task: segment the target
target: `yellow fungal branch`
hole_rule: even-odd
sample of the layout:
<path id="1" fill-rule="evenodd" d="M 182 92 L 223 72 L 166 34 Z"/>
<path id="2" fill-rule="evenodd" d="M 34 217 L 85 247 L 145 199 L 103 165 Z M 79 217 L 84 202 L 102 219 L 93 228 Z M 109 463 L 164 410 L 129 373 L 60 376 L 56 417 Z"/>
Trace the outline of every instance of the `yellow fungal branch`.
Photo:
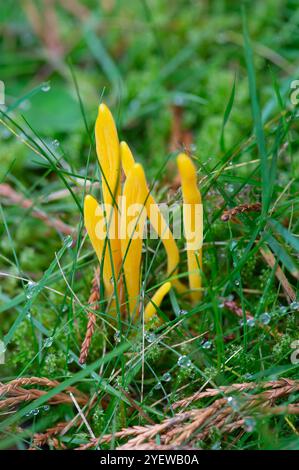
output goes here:
<path id="1" fill-rule="evenodd" d="M 106 296 L 115 304 L 113 297 L 114 285 L 113 278 L 119 280 L 118 293 L 123 292 L 121 273 L 122 267 L 126 286 L 129 315 L 136 320 L 139 314 L 140 278 L 143 237 L 146 216 L 163 244 L 167 254 L 167 276 L 176 276 L 178 272 L 179 251 L 170 229 L 156 202 L 150 193 L 142 166 L 136 163 L 128 145 L 124 142 L 119 143 L 116 127 L 111 113 L 105 104 L 100 104 L 95 128 L 97 157 L 100 163 L 104 206 L 100 206 L 92 196 L 86 196 L 84 203 L 84 223 L 93 247 L 102 266 Z M 189 282 L 192 301 L 197 302 L 201 297 L 201 279 L 203 227 L 201 196 L 197 186 L 195 168 L 190 158 L 184 154 L 179 154 L 177 161 L 182 184 L 184 228 L 186 240 Z M 163 299 L 173 285 L 181 293 L 185 291 L 185 287 L 177 278 L 171 282 L 166 282 L 159 288 L 147 305 L 144 312 L 145 322 L 149 321 L 156 313 Z M 123 167 L 126 177 L 121 197 L 120 176 Z"/>
<path id="2" fill-rule="evenodd" d="M 191 298 L 193 302 L 201 300 L 201 291 L 202 281 L 201 279 L 202 259 L 203 224 L 202 199 L 197 184 L 196 170 L 191 160 L 187 155 L 182 153 L 177 158 L 177 162 L 181 180 L 183 199 L 183 219 L 185 235 L 187 242 L 187 256 L 188 266 L 189 284 L 191 291 Z"/>
<path id="3" fill-rule="evenodd" d="M 103 257 L 105 239 L 99 235 L 98 230 L 102 229 L 105 225 L 105 218 L 101 207 L 93 196 L 87 195 L 84 201 L 84 224 L 92 244 L 94 250 L 96 254 L 101 265 L 104 260 L 103 272 L 103 276 L 105 288 L 106 292 L 110 293 L 111 289 L 111 284 L 110 280 L 112 276 L 112 272 L 111 265 L 109 257 Z"/>
<path id="4" fill-rule="evenodd" d="M 144 312 L 144 321 L 147 322 L 153 318 L 157 311 L 157 308 L 159 308 L 165 296 L 169 291 L 171 287 L 171 283 L 170 282 L 166 282 L 159 288 L 153 296 L 152 298 L 147 305 Z"/>
<path id="5" fill-rule="evenodd" d="M 168 226 L 155 200 L 147 188 L 147 196 L 145 202 L 148 217 L 155 231 L 161 239 L 167 254 L 167 276 L 176 276 L 179 262 L 179 251 L 171 231 Z M 130 149 L 126 142 L 120 142 L 120 150 L 123 167 L 126 177 L 128 174 L 135 162 L 134 158 Z M 181 294 L 186 289 L 178 279 L 174 279 L 172 283 Z"/>
<path id="6" fill-rule="evenodd" d="M 119 141 L 117 131 L 113 117 L 108 107 L 104 104 L 100 104 L 95 127 L 96 149 L 101 171 L 103 198 L 106 211 L 105 215 L 108 232 L 109 246 L 107 242 L 105 249 L 105 264 L 109 263 L 110 258 L 112 258 L 114 276 L 116 280 L 118 279 L 121 265 L 121 254 L 120 241 L 118 236 L 119 218 L 118 206 L 120 193 L 120 183 L 121 161 L 119 147 Z M 106 292 L 110 297 L 113 293 L 114 287 L 110 276 L 109 280 L 105 279 Z"/>
<path id="7" fill-rule="evenodd" d="M 143 169 L 140 164 L 134 164 L 129 172 L 124 185 L 121 209 L 121 253 L 123 261 L 123 267 L 129 303 L 129 311 L 131 316 L 136 319 L 139 312 L 140 276 L 141 259 L 143 238 L 143 233 L 146 217 L 146 212 L 144 207 L 144 203 L 147 193 L 146 181 Z"/>

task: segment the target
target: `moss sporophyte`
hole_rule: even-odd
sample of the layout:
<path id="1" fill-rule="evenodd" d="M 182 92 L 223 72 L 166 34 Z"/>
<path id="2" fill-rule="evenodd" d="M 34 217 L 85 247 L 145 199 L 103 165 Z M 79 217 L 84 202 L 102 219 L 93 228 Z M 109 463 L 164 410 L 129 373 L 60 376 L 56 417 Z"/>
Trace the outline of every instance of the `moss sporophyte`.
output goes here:
<path id="1" fill-rule="evenodd" d="M 196 181 L 196 169 L 189 156 L 182 153 L 176 158 L 181 181 L 183 200 L 183 224 L 186 247 L 189 283 L 188 287 L 178 279 L 179 271 L 180 253 L 167 219 L 151 194 L 142 165 L 136 162 L 128 145 L 124 142 L 119 143 L 116 126 L 112 115 L 106 104 L 100 104 L 95 127 L 96 149 L 101 174 L 102 200 L 100 205 L 92 195 L 86 195 L 84 203 L 84 223 L 91 242 L 99 261 L 103 280 L 105 297 L 109 304 L 110 314 L 115 316 L 117 302 L 123 312 L 135 320 L 143 314 L 145 323 L 154 318 L 166 294 L 173 288 L 179 293 L 189 295 L 192 303 L 198 302 L 201 298 L 202 245 L 203 237 L 203 216 L 201 196 Z M 147 233 L 147 218 L 155 233 L 161 240 L 167 255 L 167 270 L 165 274 L 165 281 L 154 294 L 143 310 L 140 299 L 142 254 L 143 240 Z M 124 183 L 121 184 L 122 171 L 125 177 Z"/>

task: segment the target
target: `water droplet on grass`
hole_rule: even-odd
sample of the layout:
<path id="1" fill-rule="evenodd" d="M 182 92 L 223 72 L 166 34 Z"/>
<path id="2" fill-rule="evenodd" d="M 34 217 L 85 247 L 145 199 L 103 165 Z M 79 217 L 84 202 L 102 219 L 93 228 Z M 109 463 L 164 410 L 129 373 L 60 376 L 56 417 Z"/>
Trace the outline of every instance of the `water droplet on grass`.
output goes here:
<path id="1" fill-rule="evenodd" d="M 259 320 L 262 324 L 267 325 L 270 323 L 271 317 L 269 313 L 267 312 L 265 312 L 259 316 Z"/>
<path id="2" fill-rule="evenodd" d="M 156 340 L 156 335 L 153 333 L 149 333 L 145 335 L 145 338 L 147 342 L 152 343 Z"/>
<path id="3" fill-rule="evenodd" d="M 192 363 L 189 357 L 185 355 L 181 355 L 183 356 L 180 356 L 177 362 L 178 366 L 184 368 L 186 368 L 191 367 Z"/>
<path id="4" fill-rule="evenodd" d="M 232 251 L 236 248 L 238 243 L 234 240 L 232 240 L 230 244 L 230 250 Z"/>
<path id="5" fill-rule="evenodd" d="M 249 417 L 244 419 L 244 427 L 247 432 L 251 432 L 255 429 L 256 423 L 256 422 L 253 418 Z"/>
<path id="6" fill-rule="evenodd" d="M 41 87 L 41 89 L 43 92 L 47 92 L 50 91 L 51 87 L 50 83 L 48 82 L 44 82 Z"/>
<path id="7" fill-rule="evenodd" d="M 44 345 L 45 348 L 50 348 L 52 346 L 53 342 L 53 337 L 49 337 L 45 340 Z"/>
<path id="8" fill-rule="evenodd" d="M 33 297 L 35 290 L 37 284 L 33 281 L 29 281 L 26 288 L 26 298 L 29 299 Z"/>
<path id="9" fill-rule="evenodd" d="M 230 397 L 227 398 L 227 401 L 229 405 L 234 411 L 238 411 L 239 409 L 238 403 L 236 399 L 235 398 L 230 396 Z"/>
<path id="10" fill-rule="evenodd" d="M 73 238 L 69 235 L 65 237 L 63 241 L 64 246 L 68 248 L 70 248 L 72 246 L 73 242 Z"/>
<path id="11" fill-rule="evenodd" d="M 70 354 L 68 354 L 67 359 L 67 363 L 70 364 L 74 362 L 74 359 L 72 355 Z"/>
<path id="12" fill-rule="evenodd" d="M 299 310 L 299 301 L 295 301 L 290 304 L 290 308 L 295 311 L 295 310 Z"/>
<path id="13" fill-rule="evenodd" d="M 202 348 L 205 349 L 211 349 L 212 345 L 212 342 L 208 340 L 206 341 L 202 344 Z"/>
<path id="14" fill-rule="evenodd" d="M 120 343 L 121 341 L 121 335 L 119 331 L 117 331 L 116 333 L 115 331 L 114 338 L 115 343 Z"/>
<path id="15" fill-rule="evenodd" d="M 255 325 L 255 319 L 253 318 L 249 318 L 247 321 L 248 328 L 249 327 L 254 327 Z"/>
<path id="16" fill-rule="evenodd" d="M 162 379 L 164 382 L 170 382 L 172 378 L 170 373 L 168 372 L 167 372 L 163 374 Z"/>
<path id="17" fill-rule="evenodd" d="M 178 313 L 181 317 L 181 315 L 184 315 L 188 313 L 188 311 L 183 309 L 182 309 L 181 310 L 180 309 Z"/>

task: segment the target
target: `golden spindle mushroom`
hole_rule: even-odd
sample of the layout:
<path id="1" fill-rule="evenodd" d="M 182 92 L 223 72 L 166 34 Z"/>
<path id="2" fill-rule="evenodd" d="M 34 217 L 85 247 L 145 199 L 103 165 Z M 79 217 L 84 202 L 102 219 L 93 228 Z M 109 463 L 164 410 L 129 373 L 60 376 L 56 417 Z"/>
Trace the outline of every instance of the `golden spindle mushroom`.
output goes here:
<path id="1" fill-rule="evenodd" d="M 183 220 L 185 235 L 187 242 L 187 254 L 188 268 L 189 284 L 191 291 L 191 298 L 194 303 L 201 299 L 201 293 L 202 281 L 201 277 L 202 263 L 203 222 L 202 199 L 197 184 L 196 170 L 191 160 L 187 155 L 182 153 L 177 158 L 177 162 L 181 180 L 183 199 Z"/>
<path id="2" fill-rule="evenodd" d="M 118 208 L 120 192 L 120 183 L 121 161 L 119 147 L 119 141 L 117 131 L 113 117 L 108 107 L 104 104 L 100 104 L 98 111 L 95 128 L 96 146 L 97 155 L 101 171 L 102 187 L 104 204 L 106 209 L 105 214 L 108 232 L 108 242 L 105 249 L 105 263 L 112 259 L 113 267 L 112 274 L 114 274 L 116 280 L 118 279 L 121 265 L 121 251 L 120 242 L 118 234 L 119 220 L 119 208 Z M 110 296 L 113 294 L 114 286 L 110 276 L 109 282 L 105 278 L 106 293 Z"/>
<path id="3" fill-rule="evenodd" d="M 109 258 L 103 256 L 105 239 L 104 235 L 105 225 L 105 219 L 102 208 L 93 196 L 87 195 L 84 201 L 84 224 L 88 234 L 94 250 L 101 265 L 104 261 L 103 272 L 103 278 L 106 291 L 107 290 L 111 289 L 111 284 L 110 280 L 112 276 L 111 264 Z"/>
<path id="4" fill-rule="evenodd" d="M 176 276 L 179 262 L 179 251 L 171 231 L 168 226 L 155 200 L 147 188 L 147 196 L 145 202 L 148 217 L 155 231 L 161 239 L 167 254 L 167 276 Z M 134 158 L 130 149 L 126 142 L 120 142 L 120 150 L 123 168 L 126 175 L 128 175 L 135 162 Z M 173 279 L 172 282 L 173 286 L 181 293 L 185 291 L 185 288 L 181 282 L 177 279 Z"/>
<path id="5" fill-rule="evenodd" d="M 121 209 L 121 252 L 123 263 L 123 267 L 127 291 L 129 307 L 129 312 L 132 318 L 136 319 L 139 312 L 140 278 L 141 260 L 143 237 L 143 233 L 146 217 L 146 213 L 144 203 L 147 193 L 146 182 L 143 167 L 139 164 L 134 164 L 129 172 L 124 185 Z"/>
<path id="6" fill-rule="evenodd" d="M 157 311 L 157 308 L 159 308 L 165 296 L 169 291 L 171 287 L 171 283 L 170 282 L 166 282 L 157 290 L 147 305 L 144 312 L 144 321 L 147 322 L 153 318 Z"/>

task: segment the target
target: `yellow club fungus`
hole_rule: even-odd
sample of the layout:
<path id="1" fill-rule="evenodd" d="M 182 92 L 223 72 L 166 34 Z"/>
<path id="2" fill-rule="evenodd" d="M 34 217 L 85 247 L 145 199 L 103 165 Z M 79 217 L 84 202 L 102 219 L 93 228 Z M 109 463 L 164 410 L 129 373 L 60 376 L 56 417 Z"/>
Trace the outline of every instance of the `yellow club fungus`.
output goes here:
<path id="1" fill-rule="evenodd" d="M 171 287 L 171 283 L 170 282 L 166 282 L 157 290 L 147 305 L 144 312 L 144 321 L 147 322 L 153 318 L 157 311 L 157 309 L 161 304 L 165 296 L 169 291 Z"/>
<path id="2" fill-rule="evenodd" d="M 123 261 L 123 267 L 129 304 L 129 311 L 131 316 L 136 319 L 139 311 L 140 275 L 143 234 L 146 217 L 144 203 L 147 193 L 146 181 L 143 169 L 140 164 L 134 164 L 129 172 L 124 185 L 121 209 L 121 253 Z"/>
<path id="3" fill-rule="evenodd" d="M 124 275 L 128 304 L 128 311 L 132 318 L 137 318 L 139 313 L 139 301 L 141 280 L 140 276 L 144 225 L 147 217 L 155 231 L 161 239 L 167 254 L 167 276 L 176 276 L 178 272 L 179 252 L 172 233 L 166 221 L 154 199 L 149 192 L 144 172 L 142 166 L 136 163 L 128 146 L 125 142 L 119 143 L 116 127 L 111 113 L 105 104 L 100 104 L 95 129 L 97 154 L 101 170 L 103 201 L 103 205 L 99 205 L 91 195 L 86 196 L 84 203 L 84 223 L 94 249 L 100 262 L 103 263 L 103 274 L 106 296 L 111 297 L 114 291 L 111 279 L 120 280 L 122 271 Z M 196 182 L 196 170 L 191 160 L 186 154 L 179 154 L 177 161 L 182 184 L 183 202 L 184 230 L 187 243 L 188 272 L 192 301 L 198 301 L 201 297 L 201 279 L 203 226 L 202 215 L 201 197 Z M 185 287 L 178 279 L 174 279 L 172 283 L 166 282 L 159 288 L 147 305 L 144 312 L 144 318 L 147 323 L 156 313 L 164 297 L 169 291 L 172 285 L 180 292 L 185 292 Z M 121 197 L 120 173 L 123 167 L 126 176 Z M 123 291 L 120 284 L 119 291 Z"/>
<path id="4" fill-rule="evenodd" d="M 188 268 L 189 284 L 191 291 L 191 298 L 194 303 L 201 299 L 201 290 L 202 282 L 201 278 L 202 262 L 203 223 L 202 200 L 197 184 L 196 170 L 191 160 L 187 155 L 182 153 L 177 158 L 177 162 L 181 180 L 183 200 L 183 220 L 185 235 L 187 242 L 187 256 Z"/>
<path id="5" fill-rule="evenodd" d="M 145 203 L 147 215 L 155 231 L 161 239 L 167 254 L 167 276 L 176 276 L 179 262 L 179 250 L 171 232 L 153 196 L 149 193 L 147 188 L 147 195 Z M 126 142 L 120 142 L 120 150 L 123 168 L 126 175 L 127 176 L 135 162 L 134 158 L 130 149 Z M 173 279 L 171 284 L 181 293 L 186 289 L 178 279 Z"/>
<path id="6" fill-rule="evenodd" d="M 120 241 L 118 236 L 119 218 L 119 212 L 118 208 L 120 192 L 120 182 L 121 162 L 119 146 L 119 141 L 116 126 L 112 115 L 108 107 L 104 104 L 100 104 L 98 111 L 95 128 L 96 150 L 101 172 L 102 184 L 103 200 L 105 207 L 105 214 L 108 234 L 108 238 L 110 246 L 107 244 L 105 252 L 105 260 L 112 257 L 113 267 L 114 279 L 118 279 L 121 265 L 121 254 Z M 110 287 L 107 293 L 109 295 L 113 294 L 113 283 L 110 282 Z"/>

